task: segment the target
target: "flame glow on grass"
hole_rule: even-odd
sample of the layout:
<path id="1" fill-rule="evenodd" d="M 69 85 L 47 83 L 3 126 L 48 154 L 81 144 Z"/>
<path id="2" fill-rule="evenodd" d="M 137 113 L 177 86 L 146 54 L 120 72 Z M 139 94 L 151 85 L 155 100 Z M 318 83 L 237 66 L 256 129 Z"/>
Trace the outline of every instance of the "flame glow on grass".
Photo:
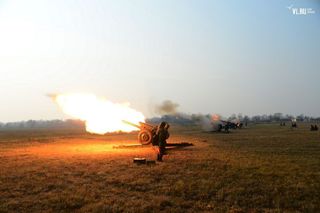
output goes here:
<path id="1" fill-rule="evenodd" d="M 79 119 L 85 121 L 86 125 L 86 131 L 91 133 L 102 134 L 113 132 L 130 132 L 138 129 L 137 128 L 124 123 L 121 121 L 125 120 L 135 124 L 139 124 L 139 122 L 144 122 L 145 118 L 143 114 L 129 107 L 129 104 L 121 104 L 113 103 L 103 98 L 99 98 L 92 94 L 61 94 L 54 97 L 55 100 L 61 108 L 64 113 L 74 118 Z"/>

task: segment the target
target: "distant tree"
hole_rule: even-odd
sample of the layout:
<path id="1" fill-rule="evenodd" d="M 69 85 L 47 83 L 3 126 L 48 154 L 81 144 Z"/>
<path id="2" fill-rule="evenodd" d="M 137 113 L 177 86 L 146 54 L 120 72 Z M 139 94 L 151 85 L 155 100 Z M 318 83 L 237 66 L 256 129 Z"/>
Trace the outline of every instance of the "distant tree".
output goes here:
<path id="1" fill-rule="evenodd" d="M 245 115 L 243 118 L 243 122 L 249 122 L 250 120 L 249 116 Z"/>
<path id="2" fill-rule="evenodd" d="M 272 120 L 278 122 L 282 119 L 283 115 L 282 113 L 274 113 L 273 118 Z"/>
<path id="3" fill-rule="evenodd" d="M 243 120 L 243 116 L 242 113 L 239 113 L 237 117 L 241 122 Z"/>
<path id="4" fill-rule="evenodd" d="M 255 122 L 260 122 L 262 120 L 260 115 L 256 115 L 252 117 L 251 120 Z"/>
<path id="5" fill-rule="evenodd" d="M 236 114 L 232 114 L 231 117 L 230 115 L 228 119 L 231 120 L 237 119 L 237 118 Z"/>
<path id="6" fill-rule="evenodd" d="M 296 117 L 297 121 L 301 121 L 300 122 L 304 121 L 304 117 L 305 118 L 304 114 L 301 114 Z"/>
<path id="7" fill-rule="evenodd" d="M 77 120 L 64 120 L 66 121 L 60 120 L 48 120 L 50 121 L 41 120 L 35 121 L 37 120 L 27 120 L 29 121 L 13 122 L 9 122 L 0 126 L 0 129 L 4 130 L 8 130 L 31 129 L 84 129 L 85 125 L 83 121 Z"/>

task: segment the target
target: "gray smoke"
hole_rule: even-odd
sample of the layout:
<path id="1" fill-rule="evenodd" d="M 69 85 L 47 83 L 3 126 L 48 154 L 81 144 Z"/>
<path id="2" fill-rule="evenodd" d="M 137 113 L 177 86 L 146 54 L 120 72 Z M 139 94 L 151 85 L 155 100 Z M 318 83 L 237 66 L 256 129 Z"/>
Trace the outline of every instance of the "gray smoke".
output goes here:
<path id="1" fill-rule="evenodd" d="M 159 114 L 160 115 L 176 115 L 177 113 L 177 109 L 179 106 L 179 104 L 175 103 L 170 100 L 166 100 L 161 103 L 161 104 L 156 106 L 155 109 L 155 113 Z"/>
<path id="2" fill-rule="evenodd" d="M 193 115 L 192 118 L 195 122 L 197 125 L 201 126 L 202 130 L 207 131 L 216 131 L 219 129 L 219 125 L 223 124 L 222 123 L 219 118 L 221 117 L 217 115 L 212 115 L 208 114 L 206 115 L 200 114 L 196 114 L 198 115 Z"/>
<path id="3" fill-rule="evenodd" d="M 212 115 L 208 114 L 207 115 L 201 114 L 191 114 L 183 113 L 178 111 L 179 104 L 176 103 L 170 100 L 165 100 L 160 104 L 155 106 L 155 113 L 162 116 L 160 119 L 164 120 L 168 122 L 180 124 L 194 124 L 198 125 L 205 131 L 215 131 L 219 129 L 219 125 L 223 124 L 220 120 L 220 116 L 216 114 Z M 154 122 L 159 122 L 158 120 L 154 120 Z"/>
<path id="4" fill-rule="evenodd" d="M 200 125 L 204 131 L 212 131 L 212 125 L 211 120 L 208 116 L 200 115 L 199 122 Z"/>

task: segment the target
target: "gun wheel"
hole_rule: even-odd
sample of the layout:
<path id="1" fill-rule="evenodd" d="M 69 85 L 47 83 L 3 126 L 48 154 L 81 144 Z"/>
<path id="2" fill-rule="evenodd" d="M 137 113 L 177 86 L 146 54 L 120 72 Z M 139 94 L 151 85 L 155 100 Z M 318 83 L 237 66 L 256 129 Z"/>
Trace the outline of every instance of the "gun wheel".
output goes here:
<path id="1" fill-rule="evenodd" d="M 138 135 L 138 139 L 141 144 L 146 145 L 150 144 L 152 140 L 152 136 L 151 132 L 147 131 L 140 131 Z"/>

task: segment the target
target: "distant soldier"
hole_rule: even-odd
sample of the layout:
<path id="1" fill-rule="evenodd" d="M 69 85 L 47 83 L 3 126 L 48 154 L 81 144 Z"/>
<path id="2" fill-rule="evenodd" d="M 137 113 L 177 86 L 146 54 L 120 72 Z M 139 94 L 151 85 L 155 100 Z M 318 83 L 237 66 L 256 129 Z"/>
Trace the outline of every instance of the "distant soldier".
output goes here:
<path id="1" fill-rule="evenodd" d="M 315 129 L 313 125 L 311 125 L 310 130 L 310 131 L 314 131 Z"/>
<path id="2" fill-rule="evenodd" d="M 311 125 L 311 126 L 310 130 L 313 131 L 318 131 L 318 126 L 316 125 Z"/>
<path id="3" fill-rule="evenodd" d="M 228 133 L 229 133 L 229 128 L 230 128 L 229 124 L 226 124 L 224 128 L 225 132 Z"/>
<path id="4" fill-rule="evenodd" d="M 170 126 L 165 122 L 161 122 L 159 126 L 158 127 L 157 133 L 158 137 L 158 143 L 159 151 L 157 156 L 157 160 L 160 161 L 162 161 L 162 158 L 165 153 L 166 141 L 169 137 L 169 133 L 168 130 Z"/>
<path id="5" fill-rule="evenodd" d="M 297 123 L 294 121 L 292 121 L 291 127 L 293 128 L 297 128 Z"/>

